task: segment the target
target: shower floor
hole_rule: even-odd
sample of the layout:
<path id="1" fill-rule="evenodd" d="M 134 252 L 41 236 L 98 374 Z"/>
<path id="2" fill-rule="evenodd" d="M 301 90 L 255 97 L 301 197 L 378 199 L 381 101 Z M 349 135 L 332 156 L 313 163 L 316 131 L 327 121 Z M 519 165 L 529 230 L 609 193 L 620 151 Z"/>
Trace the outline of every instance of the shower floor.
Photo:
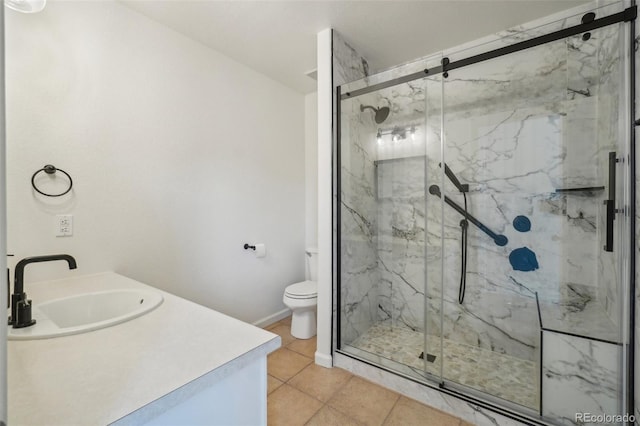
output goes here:
<path id="1" fill-rule="evenodd" d="M 524 360 L 484 349 L 444 339 L 444 379 L 455 382 L 533 409 L 538 409 L 538 370 L 535 362 Z M 412 373 L 424 377 L 425 361 L 418 356 L 424 351 L 424 334 L 406 328 L 392 327 L 388 324 L 382 323 L 373 326 L 350 344 L 353 348 L 403 365 L 411 369 Z M 427 340 L 427 352 L 436 356 L 435 362 L 426 362 L 428 373 L 439 377 L 442 359 L 440 347 L 441 341 L 439 337 L 429 336 Z"/>

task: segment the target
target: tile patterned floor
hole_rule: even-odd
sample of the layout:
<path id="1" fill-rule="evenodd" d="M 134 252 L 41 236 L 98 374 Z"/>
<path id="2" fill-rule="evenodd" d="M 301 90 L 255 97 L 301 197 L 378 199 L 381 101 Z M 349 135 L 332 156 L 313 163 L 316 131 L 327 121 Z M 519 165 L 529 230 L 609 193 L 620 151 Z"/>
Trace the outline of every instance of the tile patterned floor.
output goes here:
<path id="1" fill-rule="evenodd" d="M 393 426 L 471 426 L 471 424 L 427 406 L 337 368 L 327 369 L 316 365 L 313 361 L 317 339 L 299 340 L 290 335 L 290 317 L 268 327 L 268 330 L 281 336 L 283 347 L 268 356 L 268 426 L 293 426 L 297 425 L 330 426 L 388 425 Z"/>
<path id="2" fill-rule="evenodd" d="M 538 369 L 536 363 L 453 341 L 444 338 L 444 378 L 533 409 L 538 408 Z M 429 373 L 439 376 L 442 361 L 439 338 L 430 335 L 427 341 L 428 352 L 437 356 L 435 362 L 429 363 L 418 357 L 425 348 L 424 334 L 406 328 L 392 327 L 387 324 L 381 323 L 373 326 L 350 345 L 371 354 L 394 361 L 412 368 L 419 375 L 426 368 Z"/>

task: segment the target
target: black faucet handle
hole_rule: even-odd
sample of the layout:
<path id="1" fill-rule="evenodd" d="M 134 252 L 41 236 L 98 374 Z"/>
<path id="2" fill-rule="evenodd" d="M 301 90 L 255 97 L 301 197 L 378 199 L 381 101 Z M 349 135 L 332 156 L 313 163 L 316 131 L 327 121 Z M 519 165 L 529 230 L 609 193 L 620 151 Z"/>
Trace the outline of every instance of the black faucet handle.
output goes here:
<path id="1" fill-rule="evenodd" d="M 16 324 L 18 320 L 18 304 L 26 299 L 26 293 L 16 294 L 15 293 L 10 295 L 11 307 L 11 315 L 9 318 L 9 324 L 12 325 Z"/>
<path id="2" fill-rule="evenodd" d="M 55 254 L 49 255 L 29 257 L 23 259 L 18 262 L 15 267 L 14 282 L 14 289 L 11 298 L 11 321 L 14 328 L 28 327 L 36 323 L 31 317 L 31 301 L 27 299 L 24 290 L 24 270 L 26 266 L 32 263 L 36 263 L 52 261 L 66 261 L 70 269 L 77 269 L 76 259 L 67 254 Z"/>
<path id="3" fill-rule="evenodd" d="M 35 324 L 36 320 L 32 319 L 32 307 L 31 300 L 23 299 L 17 303 L 16 315 L 16 319 L 13 324 L 13 328 L 22 328 L 31 326 Z"/>

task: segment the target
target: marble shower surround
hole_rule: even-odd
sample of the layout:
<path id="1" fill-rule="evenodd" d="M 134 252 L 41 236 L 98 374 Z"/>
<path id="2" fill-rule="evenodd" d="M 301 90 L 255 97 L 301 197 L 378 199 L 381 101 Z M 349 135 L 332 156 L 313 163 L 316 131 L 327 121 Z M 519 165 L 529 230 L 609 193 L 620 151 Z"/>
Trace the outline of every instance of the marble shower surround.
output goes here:
<path id="1" fill-rule="evenodd" d="M 606 155 L 614 146 L 616 127 L 602 119 L 611 118 L 618 102 L 610 75 L 615 72 L 615 34 L 600 29 L 585 43 L 578 36 L 543 52 L 542 57 L 523 58 L 507 67 L 482 68 L 483 79 L 461 73 L 466 69 L 454 70 L 445 84 L 445 161 L 463 181 L 473 185 L 469 198 L 471 212 L 498 233 L 505 234 L 511 242 L 505 247 L 497 247 L 487 236 L 471 226 L 467 302 L 461 307 L 457 304 L 460 216 L 445 205 L 445 235 L 441 245 L 430 245 L 431 229 L 439 230 L 441 207 L 438 199 L 423 202 L 415 192 L 422 176 L 423 189 L 434 182 L 442 186 L 438 149 L 426 142 L 427 160 L 417 161 L 405 152 L 377 148 L 373 159 L 415 163 L 412 170 L 389 170 L 391 194 L 378 204 L 386 206 L 376 216 L 378 268 L 379 272 L 377 321 L 386 320 L 405 330 L 425 331 L 424 302 L 426 297 L 427 333 L 444 337 L 458 344 L 465 344 L 532 361 L 537 358 L 535 291 L 548 309 L 549 318 L 571 319 L 575 316 L 598 321 L 605 333 L 618 329 L 612 312 L 619 309 L 618 290 L 607 272 L 613 270 L 613 258 L 600 255 L 603 235 L 598 231 L 603 217 L 601 205 L 606 191 L 571 195 L 556 194 L 554 189 L 570 186 L 602 186 L 606 171 Z M 428 88 L 430 83 L 415 81 L 381 91 L 377 100 L 362 103 L 391 106 L 392 113 L 386 126 L 422 120 L 425 143 L 429 133 L 439 141 L 442 133 L 437 122 L 440 111 L 429 108 Z M 527 246 L 537 252 L 540 270 L 528 273 L 513 270 L 506 260 L 511 249 Z M 499 43 L 507 44 L 578 23 L 580 15 L 522 35 L 523 27 L 505 33 Z M 522 234 L 514 230 L 510 222 L 521 213 L 532 219 L 532 232 Z M 387 72 L 398 75 L 425 67 L 418 62 Z M 463 200 L 447 180 L 443 184 L 450 197 L 461 205 Z M 444 322 L 440 323 L 440 297 L 444 294 Z M 427 280 L 442 273 L 442 287 Z M 413 262 L 421 252 L 427 257 L 426 265 Z M 381 195 L 380 168 L 378 163 L 376 194 Z M 554 247 L 549 241 L 569 242 L 569 248 Z M 375 74 L 367 79 L 372 84 L 383 78 Z M 600 17 L 619 10 L 597 11 Z M 508 79 L 505 70 L 521 75 Z M 369 137 L 373 139 L 376 131 L 368 127 Z M 533 79 L 526 73 L 535 68 Z M 444 252 L 444 269 L 439 267 Z"/>
<path id="2" fill-rule="evenodd" d="M 359 111 L 360 102 L 356 102 L 351 105 L 341 105 L 344 117 L 344 110 L 349 109 L 348 120 L 342 122 L 341 135 L 341 174 L 340 205 L 337 207 L 337 198 L 334 193 L 334 207 L 340 209 L 341 223 L 341 241 L 339 257 L 333 262 L 340 261 L 342 314 L 344 327 L 340 331 L 343 339 L 352 340 L 371 326 L 374 322 L 377 309 L 378 290 L 376 284 L 380 278 L 377 269 L 375 222 L 376 217 L 375 200 L 373 193 L 373 148 L 370 137 L 361 130 L 372 126 Z M 332 34 L 334 97 L 336 87 L 348 82 L 366 77 L 369 73 L 367 61 L 350 46 L 335 29 Z M 337 347 L 337 329 L 333 328 L 333 348 Z M 334 310 L 337 306 L 337 287 L 334 279 Z"/>
<path id="3" fill-rule="evenodd" d="M 492 64 L 488 63 L 453 71 L 445 83 L 445 161 L 462 181 L 472 185 L 468 198 L 471 212 L 496 232 L 506 235 L 511 241 L 506 247 L 500 247 L 476 228 L 471 226 L 467 288 L 471 293 L 466 307 L 457 305 L 460 254 L 459 239 L 459 215 L 446 205 L 444 246 L 445 260 L 445 323 L 441 326 L 446 337 L 531 360 L 535 359 L 535 291 L 543 301 L 560 308 L 572 305 L 564 288 L 568 286 L 591 286 L 600 290 L 605 285 L 603 276 L 596 280 L 597 272 L 612 262 L 599 254 L 602 236 L 597 233 L 597 223 L 602 217 L 601 203 L 605 191 L 571 195 L 555 194 L 555 188 L 603 185 L 602 159 L 611 147 L 598 136 L 608 127 L 602 124 L 606 104 L 613 102 L 606 93 L 598 96 L 602 68 L 611 69 L 612 59 L 603 58 L 603 51 L 612 55 L 618 51 L 597 48 L 616 39 L 617 31 L 597 31 L 587 43 L 576 37 L 522 53 L 515 66 L 505 57 Z M 427 161 L 404 161 L 413 171 L 393 169 L 388 174 L 398 197 L 379 203 L 393 212 L 379 214 L 378 244 L 381 261 L 381 286 L 394 288 L 381 290 L 380 319 L 391 318 L 415 330 L 423 330 L 424 266 L 420 269 L 418 256 L 426 251 L 427 260 L 442 254 L 427 241 L 426 249 L 419 244 L 424 241 L 424 228 L 439 230 L 440 201 L 426 199 L 426 215 L 422 200 L 414 196 L 406 213 L 397 213 L 407 190 L 415 190 L 427 174 L 426 182 L 440 183 L 439 155 L 427 154 Z M 393 111 L 390 126 L 411 122 L 425 113 L 425 86 L 414 82 L 380 91 L 380 103 L 387 102 Z M 534 272 L 514 271 L 507 260 L 510 251 L 518 247 L 529 247 L 537 253 L 540 269 Z M 429 323 L 438 324 L 440 288 L 436 285 L 427 289 Z M 532 231 L 524 234 L 514 230 L 510 221 L 523 213 L 533 221 Z M 451 198 L 462 205 L 462 198 L 447 180 L 445 188 Z M 409 259 L 393 263 L 388 260 L 394 257 Z M 436 263 L 430 271 L 437 274 L 440 268 Z M 383 187 L 378 166 L 378 188 Z M 602 298 L 590 301 L 604 306 Z M 609 302 L 613 301 L 615 292 L 609 291 Z M 522 74 L 507 75 L 505 70 Z"/>
<path id="4" fill-rule="evenodd" d="M 622 346 L 550 332 L 543 332 L 543 356 L 544 362 L 542 378 L 542 402 L 543 414 L 565 425 L 581 425 L 575 418 L 575 413 L 589 412 L 596 414 L 618 414 L 621 395 L 621 379 L 618 362 L 621 355 Z"/>

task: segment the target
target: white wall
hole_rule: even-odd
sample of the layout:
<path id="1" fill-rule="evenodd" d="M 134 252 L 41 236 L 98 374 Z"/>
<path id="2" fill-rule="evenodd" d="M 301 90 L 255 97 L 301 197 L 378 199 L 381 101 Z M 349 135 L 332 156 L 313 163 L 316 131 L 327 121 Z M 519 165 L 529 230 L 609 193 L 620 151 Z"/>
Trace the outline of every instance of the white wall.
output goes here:
<path id="1" fill-rule="evenodd" d="M 6 163 L 5 116 L 5 82 L 4 27 L 4 8 L 0 8 L 0 271 L 4 271 L 6 267 L 6 168 Z M 7 420 L 7 382 L 6 337 L 7 327 L 0 327 L 0 426 L 6 424 Z M 0 289 L 0 306 L 6 306 L 7 302 L 5 289 Z"/>
<path id="2" fill-rule="evenodd" d="M 29 265 L 26 275 L 26 292 L 30 281 L 112 270 L 247 321 L 255 322 L 285 309 L 281 298 L 286 285 L 304 279 L 305 210 L 304 96 L 220 54 L 114 2 L 50 2 L 42 13 L 31 15 L 6 12 L 9 252 L 16 253 L 16 260 L 26 256 L 66 252 L 75 256 L 80 269 L 68 272 L 64 263 Z M 68 171 L 74 178 L 73 195 L 51 200 L 34 193 L 29 182 L 33 172 L 49 163 Z M 53 233 L 53 216 L 62 213 L 74 214 L 74 237 L 56 238 Z M 241 247 L 246 242 L 267 244 L 267 257 L 259 259 Z"/>
<path id="3" fill-rule="evenodd" d="M 318 241 L 318 154 L 318 117 L 317 92 L 305 95 L 305 212 L 306 222 L 305 241 L 306 247 L 317 247 Z"/>
<path id="4" fill-rule="evenodd" d="M 315 355 L 315 363 L 327 367 L 332 367 L 331 343 L 332 335 L 332 211 L 332 102 L 332 30 L 328 27 L 317 34 L 318 117 L 317 123 L 318 127 L 318 238 L 318 295 L 317 318 L 317 349 Z"/>

